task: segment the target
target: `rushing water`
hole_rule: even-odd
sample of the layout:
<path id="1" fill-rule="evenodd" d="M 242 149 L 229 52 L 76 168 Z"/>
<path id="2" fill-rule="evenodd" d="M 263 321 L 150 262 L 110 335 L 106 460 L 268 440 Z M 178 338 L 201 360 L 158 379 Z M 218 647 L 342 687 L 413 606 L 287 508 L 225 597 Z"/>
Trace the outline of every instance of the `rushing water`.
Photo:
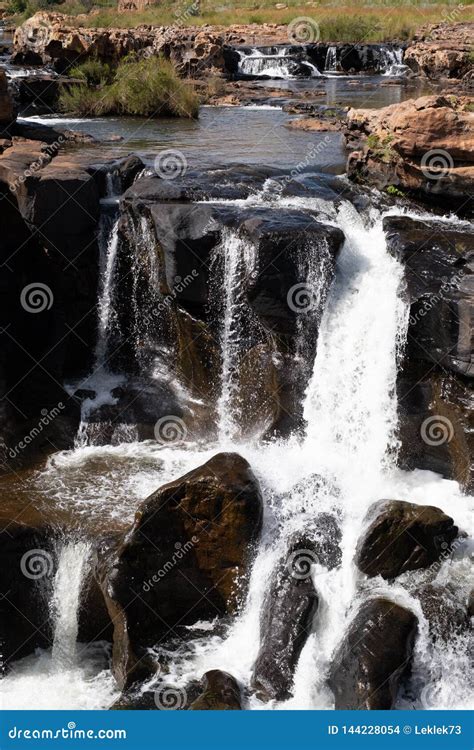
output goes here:
<path id="1" fill-rule="evenodd" d="M 265 504 L 263 535 L 253 567 L 246 606 L 224 633 L 213 630 L 186 643 L 170 658 L 168 683 L 182 687 L 210 668 L 226 669 L 247 686 L 258 650 L 260 614 L 271 572 L 285 550 L 288 537 L 322 512 L 330 512 L 337 518 L 342 534 L 342 565 L 332 571 L 314 565 L 312 576 L 320 601 L 313 629 L 302 651 L 295 674 L 292 699 L 280 704 L 264 704 L 251 696 L 247 708 L 332 708 L 334 699 L 324 683 L 331 658 L 360 602 L 369 595 L 385 595 L 415 611 L 420 623 L 415 651 L 413 673 L 406 694 L 399 695 L 399 707 L 459 708 L 468 706 L 470 690 L 468 639 L 460 636 L 446 648 L 430 639 L 427 623 L 412 592 L 425 575 L 424 570 L 400 577 L 393 584 L 376 578 L 371 589 L 353 564 L 355 546 L 369 504 L 386 496 L 440 507 L 450 514 L 461 529 L 469 530 L 470 517 L 466 501 L 457 484 L 426 471 L 403 472 L 395 467 L 397 406 L 395 388 L 398 359 L 405 340 L 408 310 L 403 299 L 403 269 L 388 253 L 379 211 L 363 218 L 348 201 L 336 208 L 325 201 L 287 198 L 286 204 L 316 210 L 342 229 L 346 237 L 321 321 L 317 351 L 305 396 L 304 413 L 307 425 L 305 438 L 261 444 L 258 439 L 242 441 L 232 411 L 233 380 L 242 320 L 248 312 L 239 296 L 237 280 L 243 268 L 252 268 L 252 247 L 232 232 L 224 236 L 224 312 L 221 339 L 223 365 L 220 401 L 220 438 L 216 445 L 164 447 L 148 442 L 131 442 L 113 447 L 83 447 L 55 456 L 33 482 L 54 509 L 79 518 L 83 528 L 112 524 L 127 527 L 139 502 L 161 484 L 197 466 L 221 449 L 234 449 L 247 458 L 261 483 Z M 82 647 L 79 660 L 75 648 L 82 581 L 87 573 L 88 543 L 71 541 L 62 547 L 51 602 L 55 625 L 53 650 L 23 659 L 0 685 L 1 696 L 6 706 L 23 707 L 106 708 L 116 695 L 109 669 L 104 669 L 104 645 Z M 469 563 L 459 552 L 458 559 L 445 561 L 436 573 L 434 583 L 453 583 L 460 598 L 468 591 Z M 111 283 L 109 242 L 102 277 Z M 308 282 L 316 286 L 317 272 L 312 278 L 310 266 Z M 453 673 L 457 678 L 455 695 L 452 689 Z M 275 195 L 276 206 L 285 203 Z"/>

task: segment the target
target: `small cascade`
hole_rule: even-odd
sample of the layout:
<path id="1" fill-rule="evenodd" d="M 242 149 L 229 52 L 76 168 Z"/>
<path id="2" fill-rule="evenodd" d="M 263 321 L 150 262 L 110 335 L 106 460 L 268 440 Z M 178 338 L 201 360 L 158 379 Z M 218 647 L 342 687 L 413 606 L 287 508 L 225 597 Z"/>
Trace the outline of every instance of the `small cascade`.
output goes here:
<path id="1" fill-rule="evenodd" d="M 337 48 L 334 46 L 330 46 L 327 50 L 325 63 L 324 70 L 326 72 L 337 72 Z"/>
<path id="2" fill-rule="evenodd" d="M 52 652 L 52 667 L 57 670 L 72 669 L 78 666 L 77 653 L 77 643 L 80 601 L 85 576 L 87 572 L 91 549 L 87 542 L 67 542 L 60 550 L 56 575 L 54 580 L 51 607 L 51 611 L 54 628 Z"/>
<path id="3" fill-rule="evenodd" d="M 318 77 L 322 75 L 317 67 L 305 56 L 304 52 L 297 54 L 289 47 L 276 48 L 253 48 L 249 50 L 237 50 L 240 57 L 238 64 L 238 73 L 243 76 L 287 79 L 303 77 Z"/>
<path id="4" fill-rule="evenodd" d="M 225 442 L 237 438 L 238 428 L 234 416 L 235 402 L 238 397 L 238 383 L 239 367 L 242 350 L 242 342 L 246 328 L 251 324 L 252 315 L 246 297 L 242 281 L 245 269 L 250 267 L 253 249 L 248 240 L 244 240 L 235 231 L 225 230 L 217 254 L 217 259 L 222 256 L 223 262 L 223 306 L 221 328 L 221 351 L 222 355 L 221 390 L 217 405 L 219 437 Z"/>
<path id="5" fill-rule="evenodd" d="M 379 72 L 388 77 L 401 76 L 409 70 L 407 66 L 403 64 L 403 49 L 400 48 L 380 47 Z"/>

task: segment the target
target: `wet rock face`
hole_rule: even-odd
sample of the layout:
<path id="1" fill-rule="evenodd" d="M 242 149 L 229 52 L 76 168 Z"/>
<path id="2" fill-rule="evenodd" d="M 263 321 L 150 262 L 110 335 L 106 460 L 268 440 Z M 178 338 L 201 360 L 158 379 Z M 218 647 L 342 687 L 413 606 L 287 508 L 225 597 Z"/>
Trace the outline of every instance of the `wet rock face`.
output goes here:
<path id="1" fill-rule="evenodd" d="M 149 178 L 137 181 L 124 195 L 119 256 L 121 286 L 117 297 L 129 300 L 135 292 L 131 285 L 140 289 L 140 315 L 144 313 L 146 298 L 155 300 L 141 325 L 133 321 L 133 305 L 122 305 L 118 328 L 131 345 L 118 347 L 117 369 L 128 371 L 135 368 L 144 374 L 160 348 L 176 353 L 172 365 L 201 407 L 183 405 L 183 416 L 191 432 L 211 430 L 215 419 L 214 407 L 221 391 L 222 335 L 227 301 L 229 277 L 232 273 L 233 305 L 240 309 L 239 334 L 234 336 L 235 378 L 231 410 L 244 433 L 288 434 L 302 425 L 301 403 L 314 353 L 321 314 L 334 272 L 335 260 L 344 238 L 342 232 L 298 211 L 196 203 L 204 198 L 245 197 L 268 177 L 270 171 L 235 168 L 187 175 L 172 181 Z M 232 271 L 232 260 L 226 256 L 232 242 L 241 244 L 232 251 L 239 256 Z M 139 326 L 140 336 L 132 335 Z"/>
<path id="2" fill-rule="evenodd" d="M 52 641 L 52 626 L 47 604 L 56 567 L 52 529 L 44 526 L 39 515 L 31 511 L 29 520 L 22 522 L 2 517 L 0 535 L 0 672 L 7 670 L 13 662 L 34 652 L 36 648 L 50 648 Z"/>
<path id="3" fill-rule="evenodd" d="M 442 553 L 448 548 L 456 537 L 458 530 L 452 519 L 437 508 L 430 506 L 418 506 L 407 502 L 386 500 L 375 503 L 370 509 L 366 520 L 371 524 L 359 541 L 356 552 L 356 562 L 360 570 L 370 577 L 380 575 L 387 580 L 393 578 L 408 570 L 415 570 L 427 567 L 437 561 Z"/>
<path id="4" fill-rule="evenodd" d="M 409 667 L 412 655 L 414 639 L 417 631 L 417 619 L 413 613 L 387 599 L 379 598 L 368 601 L 362 606 L 352 622 L 342 643 L 335 655 L 329 678 L 329 685 L 334 693 L 336 710 L 389 710 L 393 708 L 402 676 Z"/>
<path id="5" fill-rule="evenodd" d="M 15 111 L 13 98 L 8 88 L 8 80 L 4 71 L 0 69 L 0 138 L 2 135 L 2 126 L 8 125 L 14 121 L 15 117 Z"/>
<path id="6" fill-rule="evenodd" d="M 472 486 L 471 456 L 474 449 L 470 424 L 471 417 L 472 339 L 472 320 L 474 312 L 473 280 L 474 236 L 466 227 L 441 224 L 435 221 L 427 223 L 400 217 L 391 217 L 384 220 L 388 249 L 405 267 L 406 291 L 410 307 L 407 341 L 397 383 L 400 422 L 399 435 L 401 441 L 400 462 L 405 469 L 421 468 L 435 471 L 458 481 L 466 488 Z"/>
<path id="7" fill-rule="evenodd" d="M 173 636 L 176 628 L 235 611 L 243 591 L 254 544 L 260 532 L 262 517 L 262 500 L 258 484 L 247 462 L 236 454 L 217 454 L 210 461 L 181 478 L 161 488 L 145 501 L 137 513 L 134 525 L 124 540 L 112 562 L 105 585 L 108 607 L 115 624 L 114 649 L 114 671 L 121 685 L 136 679 L 137 669 L 145 666 L 140 660 L 146 648 L 155 645 L 163 638 Z"/>
<path id="8" fill-rule="evenodd" d="M 226 672 L 219 670 L 212 670 L 205 673 L 202 679 L 202 692 L 196 700 L 190 705 L 189 710 L 241 710 L 241 698 L 239 685 L 233 676 Z"/>
<path id="9" fill-rule="evenodd" d="M 286 556 L 280 560 L 274 574 L 262 609 L 261 628 L 261 644 L 251 682 L 261 700 L 284 700 L 290 697 L 295 670 L 299 657 L 309 635 L 318 606 L 318 594 L 312 579 L 312 565 L 319 564 L 330 570 L 341 562 L 341 554 L 339 544 L 341 535 L 335 519 L 326 513 L 317 518 L 314 526 L 290 539 Z"/>

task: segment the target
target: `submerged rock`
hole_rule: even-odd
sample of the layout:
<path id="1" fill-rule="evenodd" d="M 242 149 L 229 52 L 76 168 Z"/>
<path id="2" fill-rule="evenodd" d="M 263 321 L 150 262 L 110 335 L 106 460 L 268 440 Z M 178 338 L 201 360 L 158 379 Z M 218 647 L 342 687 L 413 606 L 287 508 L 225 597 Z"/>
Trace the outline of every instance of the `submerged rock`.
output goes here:
<path id="1" fill-rule="evenodd" d="M 251 682 L 261 700 L 286 700 L 291 694 L 294 673 L 299 657 L 309 635 L 318 606 L 318 595 L 312 580 L 312 565 L 319 565 L 329 569 L 339 564 L 341 559 L 340 542 L 341 535 L 335 519 L 327 514 L 322 514 L 316 520 L 314 525 L 303 532 L 294 535 L 289 541 L 287 554 L 279 562 L 273 577 L 262 608 L 260 647 Z"/>
<path id="2" fill-rule="evenodd" d="M 387 599 L 375 598 L 363 604 L 350 626 L 341 645 L 335 654 L 329 677 L 329 684 L 335 696 L 335 710 L 388 710 L 393 709 L 401 679 L 405 671 L 409 668 L 417 629 L 417 619 L 413 613 Z"/>
<path id="3" fill-rule="evenodd" d="M 441 554 L 448 548 L 457 535 L 458 529 L 453 523 L 453 519 L 446 515 L 438 508 L 431 506 L 422 506 L 402 501 L 384 500 L 372 504 L 365 521 L 370 524 L 358 543 L 356 554 L 356 562 L 360 570 L 370 577 L 380 575 L 386 579 L 391 579 L 408 570 L 415 570 L 427 567 L 439 559 Z"/>
<path id="4" fill-rule="evenodd" d="M 219 670 L 212 670 L 205 673 L 202 679 L 202 687 L 203 691 L 195 701 L 190 705 L 189 710 L 242 710 L 241 697 L 239 685 L 233 676 L 226 672 Z"/>
<path id="5" fill-rule="evenodd" d="M 236 454 L 216 454 L 205 464 L 159 489 L 145 501 L 137 512 L 134 525 L 123 541 L 111 563 L 105 585 L 105 594 L 115 627 L 114 642 L 114 671 L 120 684 L 128 684 L 150 668 L 145 659 L 146 649 L 176 634 L 176 628 L 236 611 L 244 589 L 253 547 L 259 535 L 262 521 L 262 500 L 258 484 L 247 462 Z"/>

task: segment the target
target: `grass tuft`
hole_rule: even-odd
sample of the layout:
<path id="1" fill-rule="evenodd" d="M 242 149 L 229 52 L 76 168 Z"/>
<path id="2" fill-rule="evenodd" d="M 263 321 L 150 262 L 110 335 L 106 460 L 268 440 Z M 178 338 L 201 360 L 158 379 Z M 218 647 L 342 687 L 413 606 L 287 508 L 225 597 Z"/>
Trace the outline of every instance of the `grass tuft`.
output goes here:
<path id="1" fill-rule="evenodd" d="M 84 79 L 84 83 L 63 87 L 60 98 L 60 108 L 64 113 L 84 117 L 102 116 L 115 114 L 150 117 L 163 117 L 170 116 L 194 118 L 198 115 L 199 101 L 196 91 L 191 84 L 180 79 L 173 65 L 170 61 L 157 57 L 138 59 L 133 55 L 126 58 L 119 64 L 114 73 L 109 70 L 108 79 L 104 79 L 107 67 L 92 60 L 70 71 L 75 77 Z"/>

